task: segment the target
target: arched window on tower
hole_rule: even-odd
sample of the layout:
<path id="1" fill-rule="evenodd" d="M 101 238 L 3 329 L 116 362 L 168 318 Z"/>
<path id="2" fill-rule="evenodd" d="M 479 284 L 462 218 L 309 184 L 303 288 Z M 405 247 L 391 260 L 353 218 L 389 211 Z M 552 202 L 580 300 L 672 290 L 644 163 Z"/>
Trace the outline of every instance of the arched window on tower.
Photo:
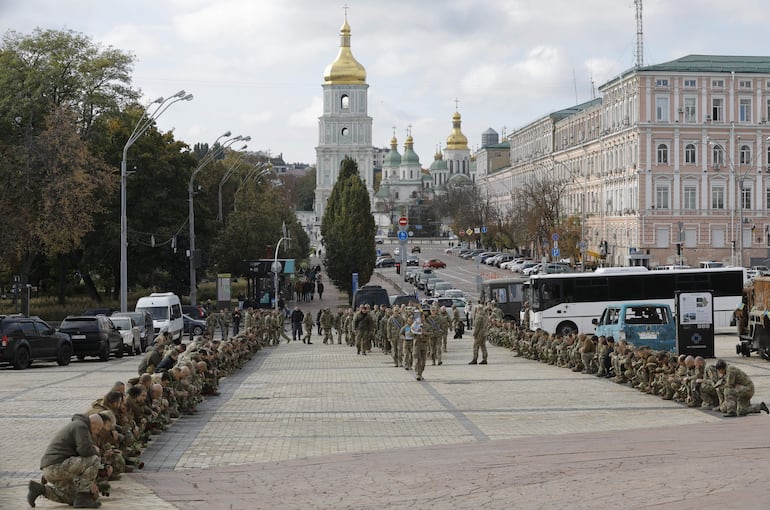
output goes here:
<path id="1" fill-rule="evenodd" d="M 340 106 L 342 110 L 348 110 L 350 107 L 350 100 L 348 95 L 347 94 L 343 94 L 340 99 Z"/>

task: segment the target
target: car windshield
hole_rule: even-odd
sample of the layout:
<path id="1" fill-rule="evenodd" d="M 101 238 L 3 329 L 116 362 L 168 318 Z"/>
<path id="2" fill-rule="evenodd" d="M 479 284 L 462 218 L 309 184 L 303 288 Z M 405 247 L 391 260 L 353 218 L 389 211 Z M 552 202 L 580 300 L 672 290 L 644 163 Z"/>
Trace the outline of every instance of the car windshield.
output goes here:
<path id="1" fill-rule="evenodd" d="M 130 318 L 117 317 L 112 317 L 111 319 L 114 325 L 122 329 L 129 329 L 132 327 Z"/>
<path id="2" fill-rule="evenodd" d="M 162 306 L 157 307 L 151 307 L 137 308 L 137 311 L 146 311 L 152 316 L 153 320 L 168 320 L 169 316 L 168 307 Z"/>

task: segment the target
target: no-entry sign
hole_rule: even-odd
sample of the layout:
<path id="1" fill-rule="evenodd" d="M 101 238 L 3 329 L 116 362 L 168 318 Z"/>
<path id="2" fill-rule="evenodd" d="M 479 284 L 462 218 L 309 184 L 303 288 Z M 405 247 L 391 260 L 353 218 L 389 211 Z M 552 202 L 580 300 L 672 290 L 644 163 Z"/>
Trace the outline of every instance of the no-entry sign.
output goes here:
<path id="1" fill-rule="evenodd" d="M 408 224 L 408 219 L 405 217 L 401 217 L 398 221 L 399 226 L 407 226 Z"/>

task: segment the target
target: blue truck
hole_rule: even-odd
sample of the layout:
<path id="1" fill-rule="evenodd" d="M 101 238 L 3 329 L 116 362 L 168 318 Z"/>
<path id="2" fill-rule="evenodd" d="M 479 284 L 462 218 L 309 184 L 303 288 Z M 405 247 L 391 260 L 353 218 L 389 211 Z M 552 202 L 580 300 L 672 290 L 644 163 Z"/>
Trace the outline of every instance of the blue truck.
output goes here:
<path id="1" fill-rule="evenodd" d="M 674 317 L 669 305 L 661 303 L 621 303 L 608 305 L 599 319 L 594 319 L 593 323 L 596 327 L 596 336 L 613 336 L 616 341 L 623 340 L 637 347 L 645 345 L 655 350 L 664 350 L 674 352 L 676 348 L 676 327 Z"/>

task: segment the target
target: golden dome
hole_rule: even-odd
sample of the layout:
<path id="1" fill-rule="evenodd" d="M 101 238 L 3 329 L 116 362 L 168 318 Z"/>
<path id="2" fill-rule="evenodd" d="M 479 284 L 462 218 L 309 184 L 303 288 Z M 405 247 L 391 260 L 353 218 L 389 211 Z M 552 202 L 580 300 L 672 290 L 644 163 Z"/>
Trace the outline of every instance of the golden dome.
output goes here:
<path id="1" fill-rule="evenodd" d="M 453 116 L 453 128 L 451 133 L 447 138 L 447 150 L 469 150 L 467 143 L 467 137 L 461 132 L 461 117 L 458 111 Z"/>
<path id="2" fill-rule="evenodd" d="M 328 65 L 324 74 L 324 80 L 326 84 L 339 85 L 362 84 L 366 84 L 366 72 L 364 67 L 353 57 L 350 46 L 351 30 L 346 18 L 340 30 L 340 49 L 335 61 Z"/>

